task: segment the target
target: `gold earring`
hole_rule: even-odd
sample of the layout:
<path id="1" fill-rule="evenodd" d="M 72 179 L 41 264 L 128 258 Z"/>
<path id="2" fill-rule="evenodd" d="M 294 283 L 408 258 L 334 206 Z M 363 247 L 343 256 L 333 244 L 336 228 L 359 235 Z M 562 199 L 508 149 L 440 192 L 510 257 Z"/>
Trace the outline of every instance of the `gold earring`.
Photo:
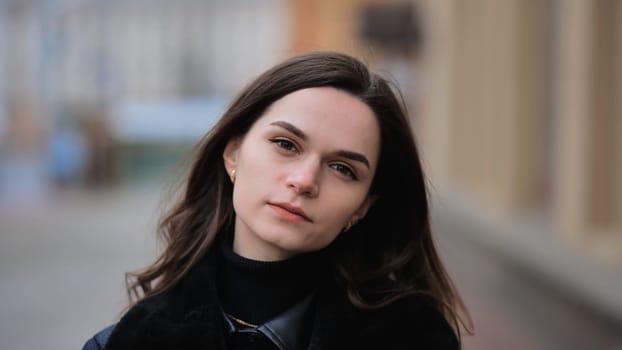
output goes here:
<path id="1" fill-rule="evenodd" d="M 351 219 L 353 220 L 348 221 L 345 227 L 343 232 L 346 232 L 351 229 L 351 228 L 355 223 L 356 225 L 357 220 L 355 219 Z"/>
<path id="2" fill-rule="evenodd" d="M 236 169 L 232 170 L 230 175 L 230 179 L 232 183 L 235 183 L 236 175 L 236 170 L 234 170 Z"/>
<path id="3" fill-rule="evenodd" d="M 343 231 L 343 232 L 347 232 L 351 227 L 352 226 L 352 222 L 350 221 L 348 221 Z"/>

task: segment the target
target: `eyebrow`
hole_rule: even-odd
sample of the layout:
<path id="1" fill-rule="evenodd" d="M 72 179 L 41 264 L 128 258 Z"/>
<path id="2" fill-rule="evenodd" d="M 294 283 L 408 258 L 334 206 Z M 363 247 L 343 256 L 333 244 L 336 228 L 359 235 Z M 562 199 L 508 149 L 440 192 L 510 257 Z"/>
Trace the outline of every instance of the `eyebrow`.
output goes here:
<path id="1" fill-rule="evenodd" d="M 271 125 L 278 126 L 287 130 L 298 137 L 305 141 L 308 139 L 306 134 L 301 130 L 295 126 L 290 123 L 283 121 L 276 121 L 269 124 Z"/>
<path id="2" fill-rule="evenodd" d="M 362 154 L 356 152 L 341 150 L 334 153 L 336 154 L 336 155 L 356 161 L 361 162 L 367 166 L 367 168 L 370 168 L 370 165 L 368 159 Z"/>
<path id="3" fill-rule="evenodd" d="M 335 155 L 345 158 L 360 162 L 364 164 L 370 169 L 370 164 L 367 158 L 363 154 L 351 151 L 343 150 L 335 151 Z M 282 121 L 276 121 L 269 124 L 283 128 L 305 141 L 308 139 L 307 135 L 301 130 L 295 126 L 288 122 Z"/>

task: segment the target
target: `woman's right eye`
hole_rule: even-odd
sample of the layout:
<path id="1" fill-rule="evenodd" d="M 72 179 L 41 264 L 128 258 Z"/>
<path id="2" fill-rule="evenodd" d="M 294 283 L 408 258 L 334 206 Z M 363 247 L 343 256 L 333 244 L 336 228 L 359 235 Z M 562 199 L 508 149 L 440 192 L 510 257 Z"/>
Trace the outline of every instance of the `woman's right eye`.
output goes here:
<path id="1" fill-rule="evenodd" d="M 293 152 L 297 152 L 297 150 L 296 145 L 292 142 L 288 140 L 279 138 L 275 138 L 277 139 L 271 139 L 270 141 L 278 147 L 287 151 Z"/>

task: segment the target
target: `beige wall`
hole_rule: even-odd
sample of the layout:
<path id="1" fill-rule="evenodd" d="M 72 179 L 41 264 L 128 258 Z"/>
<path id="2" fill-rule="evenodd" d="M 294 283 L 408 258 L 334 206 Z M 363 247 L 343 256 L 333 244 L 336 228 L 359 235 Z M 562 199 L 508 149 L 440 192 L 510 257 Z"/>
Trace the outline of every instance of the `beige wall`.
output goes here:
<path id="1" fill-rule="evenodd" d="M 502 7 L 495 0 L 480 0 L 465 2 L 435 1 L 421 2 L 429 21 L 429 31 L 432 35 L 426 63 L 430 70 L 429 123 L 426 123 L 426 146 L 432 158 L 430 162 L 439 180 L 479 199 L 503 213 L 534 205 L 542 200 L 543 174 L 538 168 L 543 162 L 544 132 L 547 115 L 546 54 L 547 36 L 541 36 L 545 26 L 546 10 L 541 2 L 506 1 Z"/>
<path id="2" fill-rule="evenodd" d="M 424 60 L 428 77 L 423 143 L 427 162 L 434 181 L 445 190 L 455 192 L 479 204 L 495 217 L 510 218 L 531 213 L 543 217 L 565 240 L 622 242 L 622 170 L 622 102 L 622 24 L 622 4 L 614 0 L 585 1 L 493 0 L 454 1 L 450 0 L 418 0 L 425 14 L 428 37 Z"/>
<path id="3" fill-rule="evenodd" d="M 617 105 L 621 91 L 619 75 L 620 65 L 616 59 L 617 53 L 616 42 L 622 38 L 622 32 L 616 23 L 620 21 L 619 5 L 616 1 L 603 0 L 594 2 L 572 1 L 565 2 L 560 15 L 560 49 L 559 61 L 562 81 L 556 103 L 558 111 L 559 142 L 556 153 L 557 182 L 555 202 L 555 220 L 565 233 L 580 237 L 588 232 L 622 232 L 619 220 L 619 179 L 620 150 L 619 139 L 622 135 L 615 127 L 621 115 Z"/>

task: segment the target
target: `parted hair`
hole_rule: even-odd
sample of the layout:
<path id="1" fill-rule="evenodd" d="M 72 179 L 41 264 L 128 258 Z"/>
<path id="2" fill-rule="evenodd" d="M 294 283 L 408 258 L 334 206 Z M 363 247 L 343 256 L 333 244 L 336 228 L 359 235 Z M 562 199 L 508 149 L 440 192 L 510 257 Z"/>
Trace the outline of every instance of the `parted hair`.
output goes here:
<path id="1" fill-rule="evenodd" d="M 290 58 L 266 71 L 245 87 L 232 102 L 216 124 L 198 143 L 188 176 L 177 199 L 163 215 L 158 226 L 158 234 L 164 243 L 164 249 L 155 262 L 143 270 L 126 274 L 126 281 L 130 303 L 165 291 L 175 286 L 200 259 L 205 256 L 218 234 L 232 229 L 235 215 L 232 200 L 232 184 L 224 167 L 222 155 L 228 140 L 244 135 L 268 107 L 277 100 L 297 90 L 314 87 L 334 87 L 357 97 L 371 109 L 378 121 L 381 141 L 378 166 L 369 191 L 376 199 L 366 216 L 348 231 L 340 234 L 329 247 L 333 253 L 330 257 L 335 277 L 345 289 L 352 304 L 361 308 L 380 308 L 400 298 L 414 294 L 422 294 L 431 298 L 460 335 L 458 323 L 468 314 L 438 255 L 431 234 L 427 187 L 419 156 L 401 95 L 387 80 L 369 70 L 363 62 L 348 55 L 335 52 L 312 52 Z"/>

